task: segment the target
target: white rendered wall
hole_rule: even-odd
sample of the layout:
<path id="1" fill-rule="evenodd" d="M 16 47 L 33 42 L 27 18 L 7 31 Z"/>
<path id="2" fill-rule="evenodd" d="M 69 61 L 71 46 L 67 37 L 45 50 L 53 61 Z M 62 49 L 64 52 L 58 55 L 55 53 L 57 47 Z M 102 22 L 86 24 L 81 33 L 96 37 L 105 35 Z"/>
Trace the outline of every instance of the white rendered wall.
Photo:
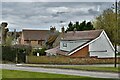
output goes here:
<path id="1" fill-rule="evenodd" d="M 78 40 L 74 41 L 60 41 L 60 49 L 66 51 L 70 51 L 79 46 L 87 42 L 89 40 Z M 67 44 L 67 47 L 64 47 L 63 44 Z"/>
<path id="2" fill-rule="evenodd" d="M 109 42 L 104 33 L 102 33 L 101 37 L 96 40 L 89 45 L 90 56 L 98 56 L 98 58 L 105 58 L 114 57 L 114 51 Z M 104 51 L 107 50 L 107 52 L 96 52 L 99 51 Z"/>

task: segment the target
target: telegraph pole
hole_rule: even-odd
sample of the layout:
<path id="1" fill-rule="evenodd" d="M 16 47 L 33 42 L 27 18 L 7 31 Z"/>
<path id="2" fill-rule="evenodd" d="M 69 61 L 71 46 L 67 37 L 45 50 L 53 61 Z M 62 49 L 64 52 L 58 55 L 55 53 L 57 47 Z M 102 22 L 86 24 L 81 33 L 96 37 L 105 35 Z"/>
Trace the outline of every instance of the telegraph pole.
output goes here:
<path id="1" fill-rule="evenodd" d="M 115 10 L 116 22 L 116 27 L 115 31 L 116 35 L 115 40 L 115 60 L 114 67 L 116 67 L 117 63 L 117 47 L 118 35 L 118 25 L 117 14 L 117 10 L 118 12 L 117 7 L 117 3 L 118 5 L 117 0 L 115 2 Z"/>

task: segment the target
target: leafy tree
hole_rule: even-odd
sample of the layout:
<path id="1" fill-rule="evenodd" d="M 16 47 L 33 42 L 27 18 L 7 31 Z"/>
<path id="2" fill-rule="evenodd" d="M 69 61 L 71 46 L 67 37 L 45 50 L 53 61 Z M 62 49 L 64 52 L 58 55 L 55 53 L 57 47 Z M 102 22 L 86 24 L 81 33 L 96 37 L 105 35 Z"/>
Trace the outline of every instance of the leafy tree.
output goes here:
<path id="1" fill-rule="evenodd" d="M 2 45 L 5 45 L 6 43 L 7 32 L 10 30 L 7 28 L 8 23 L 6 22 L 2 22 L 0 26 L 2 31 Z"/>
<path id="2" fill-rule="evenodd" d="M 6 41 L 6 46 L 10 46 L 11 45 L 14 38 L 12 37 L 14 36 L 7 36 Z"/>
<path id="3" fill-rule="evenodd" d="M 120 46 L 120 0 L 118 3 L 118 42 Z"/>
<path id="4" fill-rule="evenodd" d="M 117 36 L 115 35 L 117 35 L 116 32 L 117 26 L 116 25 L 116 16 L 115 12 L 111 9 L 106 9 L 108 10 L 104 10 L 102 14 L 97 17 L 96 16 L 96 21 L 94 21 L 94 25 L 96 29 L 104 29 L 107 33 L 110 39 L 114 44 Z M 118 20 L 117 19 L 118 23 L 120 23 L 120 20 Z M 119 28 L 120 30 L 120 27 L 118 27 Z M 120 25 L 120 24 L 117 24 L 119 25 Z M 119 40 L 120 40 L 120 39 L 119 38 Z"/>
<path id="5" fill-rule="evenodd" d="M 70 23 L 68 25 L 67 31 L 73 31 L 74 27 L 73 28 L 73 24 L 70 20 Z"/>
<path id="6" fill-rule="evenodd" d="M 79 29 L 77 30 L 80 31 L 81 31 L 85 30 L 86 25 L 86 21 L 83 21 L 80 25 Z"/>
<path id="7" fill-rule="evenodd" d="M 69 22 L 68 27 L 66 31 L 74 31 L 75 28 L 77 31 L 89 30 L 93 30 L 94 28 L 91 22 L 87 22 L 86 24 L 86 21 L 84 21 L 81 23 L 80 24 L 78 20 L 74 25 L 70 20 L 70 24 Z"/>
<path id="8" fill-rule="evenodd" d="M 88 22 L 85 27 L 84 29 L 87 30 L 93 30 L 94 28 L 91 22 Z"/>

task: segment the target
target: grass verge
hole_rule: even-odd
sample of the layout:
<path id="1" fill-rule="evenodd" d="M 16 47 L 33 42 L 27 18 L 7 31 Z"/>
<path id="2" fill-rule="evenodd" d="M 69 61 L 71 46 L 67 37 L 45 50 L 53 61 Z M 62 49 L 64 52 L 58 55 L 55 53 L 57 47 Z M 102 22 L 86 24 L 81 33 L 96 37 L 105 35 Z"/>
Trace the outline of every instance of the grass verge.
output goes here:
<path id="1" fill-rule="evenodd" d="M 120 72 L 118 68 L 110 67 L 91 67 L 93 66 L 88 67 L 74 66 L 56 66 L 58 67 L 54 66 L 56 67 L 50 66 L 43 66 L 41 67 L 48 68 L 55 68 L 64 69 L 68 69 L 79 70 L 90 71 L 94 71 L 107 72 Z"/>
<path id="2" fill-rule="evenodd" d="M 56 66 L 42 65 L 31 64 L 27 64 L 22 66 L 36 67 L 49 68 L 63 69 L 68 69 L 77 70 L 90 71 L 94 71 L 107 72 L 111 72 L 120 73 L 120 67 L 114 68 L 116 67 L 103 67 L 89 66 Z"/>
<path id="3" fill-rule="evenodd" d="M 61 77 L 61 80 L 69 80 L 67 79 L 71 80 L 75 79 L 86 80 L 95 80 L 93 79 L 98 80 L 114 80 L 112 79 L 98 78 L 87 77 L 79 76 L 68 75 L 58 74 L 52 74 L 48 73 L 34 72 L 23 71 L 15 70 L 7 70 L 3 69 L 3 76 L 2 74 L 3 78 L 2 80 L 16 80 L 14 79 L 20 80 L 18 79 L 25 80 L 25 79 L 36 80 L 37 79 L 42 80 L 42 78 L 47 78 L 45 79 L 49 80 L 49 78 L 52 80 L 59 80 Z"/>

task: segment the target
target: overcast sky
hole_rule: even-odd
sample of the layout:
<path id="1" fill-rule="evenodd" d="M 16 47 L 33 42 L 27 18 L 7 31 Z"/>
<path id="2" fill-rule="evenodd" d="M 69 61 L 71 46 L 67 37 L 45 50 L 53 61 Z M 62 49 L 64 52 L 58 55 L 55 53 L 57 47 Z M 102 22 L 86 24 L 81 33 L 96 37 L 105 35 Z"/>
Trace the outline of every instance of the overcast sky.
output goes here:
<path id="1" fill-rule="evenodd" d="M 64 25 L 66 28 L 67 26 L 67 24 L 71 21 L 75 22 L 76 21 L 80 21 L 80 22 L 85 20 L 88 21 L 93 21 L 95 18 L 97 16 L 104 10 L 111 7 L 113 3 L 114 2 L 40 2 L 37 0 L 38 2 L 9 2 L 6 0 L 3 2 L 2 3 L 2 7 L 1 5 L 2 10 L 0 14 L 0 17 L 2 14 L 2 20 L 0 20 L 1 21 L 5 21 L 9 23 L 8 27 L 12 32 L 15 28 L 16 29 L 19 31 L 23 29 L 39 29 L 48 30 L 52 24 L 52 26 L 56 26 L 57 30 L 58 30 Z"/>

